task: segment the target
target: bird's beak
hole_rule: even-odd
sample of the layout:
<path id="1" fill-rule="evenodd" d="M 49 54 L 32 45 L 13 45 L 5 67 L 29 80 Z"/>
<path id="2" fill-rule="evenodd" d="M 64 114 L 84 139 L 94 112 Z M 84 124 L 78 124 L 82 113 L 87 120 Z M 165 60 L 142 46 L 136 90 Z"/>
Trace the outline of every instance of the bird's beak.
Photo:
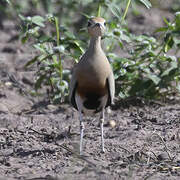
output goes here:
<path id="1" fill-rule="evenodd" d="M 100 27 L 100 29 L 105 29 L 105 27 L 100 23 L 96 23 L 96 25 L 95 23 L 93 27 Z"/>
<path id="2" fill-rule="evenodd" d="M 96 23 L 95 26 L 101 27 L 101 24 L 100 23 Z"/>

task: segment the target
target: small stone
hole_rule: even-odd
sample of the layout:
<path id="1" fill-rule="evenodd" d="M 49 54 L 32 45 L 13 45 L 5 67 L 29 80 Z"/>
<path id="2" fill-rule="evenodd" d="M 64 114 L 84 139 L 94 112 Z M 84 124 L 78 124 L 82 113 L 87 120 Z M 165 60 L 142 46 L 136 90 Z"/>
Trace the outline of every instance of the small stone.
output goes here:
<path id="1" fill-rule="evenodd" d="M 0 130 L 0 134 L 4 135 L 4 134 L 8 133 L 8 129 L 6 128 L 1 127 Z"/>
<path id="2" fill-rule="evenodd" d="M 10 87 L 12 86 L 12 83 L 8 81 L 6 83 L 5 81 L 5 86 Z"/>
<path id="3" fill-rule="evenodd" d="M 6 138 L 2 136 L 0 136 L 0 145 L 7 143 L 6 142 Z"/>
<path id="4" fill-rule="evenodd" d="M 0 112 L 5 112 L 3 113 L 8 112 L 8 110 L 7 106 L 1 103 L 0 104 Z"/>
<path id="5" fill-rule="evenodd" d="M 109 123 L 110 127 L 114 128 L 116 126 L 116 122 L 114 120 L 110 120 Z"/>
<path id="6" fill-rule="evenodd" d="M 29 168 L 32 168 L 34 165 L 34 163 L 32 162 L 28 162 L 27 164 Z"/>
<path id="7" fill-rule="evenodd" d="M 157 157 L 159 161 L 167 160 L 169 158 L 167 153 L 162 153 L 157 156 Z"/>
<path id="8" fill-rule="evenodd" d="M 48 106 L 47 104 L 47 108 L 50 110 L 54 110 L 58 108 L 54 105 L 50 104 Z"/>

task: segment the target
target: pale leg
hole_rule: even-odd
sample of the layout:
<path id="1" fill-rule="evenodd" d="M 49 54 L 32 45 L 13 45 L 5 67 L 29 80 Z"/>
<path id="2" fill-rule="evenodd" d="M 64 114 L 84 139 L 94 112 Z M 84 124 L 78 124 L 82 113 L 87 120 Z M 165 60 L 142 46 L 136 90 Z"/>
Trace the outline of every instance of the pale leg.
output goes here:
<path id="1" fill-rule="evenodd" d="M 76 93 L 75 98 L 76 102 L 79 113 L 80 128 L 80 155 L 82 155 L 83 151 L 83 139 L 84 129 L 84 125 L 82 115 L 82 101 L 79 95 L 77 94 Z"/>
<path id="2" fill-rule="evenodd" d="M 104 152 L 105 152 L 104 145 L 104 138 L 103 131 L 104 117 L 104 109 L 103 107 L 100 118 L 100 123 L 101 137 L 101 151 Z"/>
<path id="3" fill-rule="evenodd" d="M 83 141 L 84 129 L 84 125 L 82 117 L 82 113 L 80 110 L 79 112 L 80 126 L 80 155 L 82 155 Z"/>

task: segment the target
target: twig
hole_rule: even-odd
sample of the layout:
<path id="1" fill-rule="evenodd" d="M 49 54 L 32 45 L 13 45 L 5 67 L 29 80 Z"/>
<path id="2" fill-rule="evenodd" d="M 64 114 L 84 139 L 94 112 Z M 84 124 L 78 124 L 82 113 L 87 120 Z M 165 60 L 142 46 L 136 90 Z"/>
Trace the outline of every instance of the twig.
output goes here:
<path id="1" fill-rule="evenodd" d="M 13 85 L 21 90 L 24 94 L 25 95 L 29 98 L 28 99 L 32 101 L 33 102 L 35 102 L 33 98 L 32 99 L 28 92 L 22 84 L 17 81 L 16 77 L 12 74 L 11 74 L 8 72 L 6 72 L 8 77 L 9 77 L 9 79 L 13 84 Z"/>
<path id="2" fill-rule="evenodd" d="M 131 154 L 131 152 L 123 147 L 119 146 L 118 147 L 126 151 L 130 154 Z"/>
<path id="3" fill-rule="evenodd" d="M 168 149 L 166 145 L 166 144 L 163 139 L 159 134 L 155 133 L 154 132 L 151 136 L 155 135 L 159 137 L 165 148 L 166 153 L 167 153 L 170 160 L 170 161 L 174 160 L 171 158 L 169 151 L 168 153 Z"/>
<path id="4" fill-rule="evenodd" d="M 41 133 L 31 128 L 28 129 L 31 130 L 36 133 L 40 135 L 49 136 L 51 135 L 46 133 Z"/>

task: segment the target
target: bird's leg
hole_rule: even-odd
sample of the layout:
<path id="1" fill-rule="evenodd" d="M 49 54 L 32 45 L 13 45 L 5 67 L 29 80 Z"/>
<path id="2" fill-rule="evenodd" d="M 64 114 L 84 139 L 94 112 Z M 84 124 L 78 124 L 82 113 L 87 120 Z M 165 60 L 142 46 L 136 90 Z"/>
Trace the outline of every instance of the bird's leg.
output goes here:
<path id="1" fill-rule="evenodd" d="M 83 139 L 84 129 L 84 125 L 82 117 L 82 113 L 80 110 L 79 112 L 80 126 L 80 155 L 82 155 L 82 151 Z"/>
<path id="2" fill-rule="evenodd" d="M 105 152 L 104 145 L 104 139 L 103 130 L 104 116 L 104 109 L 103 107 L 100 117 L 100 123 L 101 137 L 101 151 L 104 152 Z"/>
<path id="3" fill-rule="evenodd" d="M 82 155 L 82 149 L 83 141 L 84 127 L 83 119 L 82 112 L 82 108 L 83 110 L 82 105 L 82 101 L 79 95 L 77 94 L 76 93 L 75 98 L 76 102 L 79 113 L 80 127 L 80 155 Z"/>

